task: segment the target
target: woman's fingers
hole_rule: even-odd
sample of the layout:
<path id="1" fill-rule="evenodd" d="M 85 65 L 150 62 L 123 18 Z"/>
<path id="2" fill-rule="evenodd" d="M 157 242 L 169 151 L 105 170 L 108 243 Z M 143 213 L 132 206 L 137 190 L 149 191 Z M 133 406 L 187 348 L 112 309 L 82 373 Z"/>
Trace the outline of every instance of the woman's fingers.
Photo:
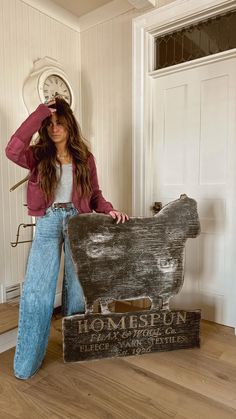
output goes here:
<path id="1" fill-rule="evenodd" d="M 117 224 L 120 223 L 121 219 L 122 221 L 122 217 L 121 213 L 117 213 L 116 216 L 117 221 L 116 222 Z"/>
<path id="2" fill-rule="evenodd" d="M 51 98 L 52 99 L 46 99 L 44 102 L 45 105 L 48 106 L 49 106 L 56 103 L 55 99 Z"/>
<path id="3" fill-rule="evenodd" d="M 49 109 L 51 112 L 52 113 L 56 112 L 56 109 L 54 108 L 49 107 Z"/>
<path id="4" fill-rule="evenodd" d="M 129 220 L 129 218 L 127 214 L 123 213 L 122 214 L 122 223 L 123 223 L 127 220 Z"/>
<path id="5" fill-rule="evenodd" d="M 49 99 L 51 100 L 47 100 L 44 102 L 44 106 L 45 104 L 49 109 L 51 112 L 52 113 L 56 112 L 56 108 L 51 106 L 54 106 L 56 103 L 55 99 Z"/>
<path id="6" fill-rule="evenodd" d="M 109 214 L 112 218 L 117 220 L 116 223 L 116 224 L 120 223 L 120 220 L 123 224 L 126 220 L 129 220 L 129 216 L 125 213 L 119 211 L 113 210 L 114 211 L 110 211 Z"/>

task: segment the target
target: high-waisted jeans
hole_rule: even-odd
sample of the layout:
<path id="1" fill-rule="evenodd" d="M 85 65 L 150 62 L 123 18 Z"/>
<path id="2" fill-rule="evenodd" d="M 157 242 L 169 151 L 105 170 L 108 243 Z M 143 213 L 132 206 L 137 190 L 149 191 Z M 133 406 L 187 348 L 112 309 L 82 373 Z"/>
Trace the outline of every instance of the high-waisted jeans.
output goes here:
<path id="1" fill-rule="evenodd" d="M 31 377 L 39 368 L 44 358 L 47 346 L 50 330 L 51 319 L 53 311 L 58 276 L 60 264 L 62 245 L 64 242 L 64 274 L 62 290 L 62 308 L 64 316 L 84 312 L 84 294 L 74 268 L 70 253 L 67 232 L 68 219 L 79 212 L 75 208 L 65 209 L 64 208 L 56 209 L 50 208 L 46 211 L 46 215 L 37 219 L 35 236 L 32 245 L 29 256 L 26 274 L 20 304 L 17 342 L 14 360 L 14 373 L 17 378 L 26 379 Z"/>

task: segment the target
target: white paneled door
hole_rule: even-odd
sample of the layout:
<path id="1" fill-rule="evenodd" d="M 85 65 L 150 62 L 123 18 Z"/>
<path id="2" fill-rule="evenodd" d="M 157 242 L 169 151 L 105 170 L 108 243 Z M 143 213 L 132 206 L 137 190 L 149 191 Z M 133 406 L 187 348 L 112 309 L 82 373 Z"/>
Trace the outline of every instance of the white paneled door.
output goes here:
<path id="1" fill-rule="evenodd" d="M 151 114 L 152 140 L 146 155 L 150 161 L 151 175 L 154 181 L 150 192 L 151 200 L 147 205 L 159 200 L 164 204 L 179 197 L 183 192 L 197 201 L 201 224 L 201 235 L 196 239 L 189 239 L 186 248 L 186 258 L 185 281 L 182 291 L 173 301 L 172 306 L 186 308 L 201 308 L 203 318 L 234 327 L 236 323 L 236 132 L 236 58 L 232 54 L 216 61 L 216 58 L 202 61 L 200 66 L 190 63 L 179 71 L 173 71 L 174 67 L 161 72 L 152 73 L 150 77 Z"/>

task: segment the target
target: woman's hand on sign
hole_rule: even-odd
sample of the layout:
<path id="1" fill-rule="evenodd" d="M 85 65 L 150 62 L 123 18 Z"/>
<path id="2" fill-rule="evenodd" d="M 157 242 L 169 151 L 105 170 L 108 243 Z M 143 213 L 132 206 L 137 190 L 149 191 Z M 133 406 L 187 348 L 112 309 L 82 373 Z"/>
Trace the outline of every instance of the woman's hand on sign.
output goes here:
<path id="1" fill-rule="evenodd" d="M 109 214 L 115 221 L 116 219 L 116 224 L 120 223 L 120 222 L 124 223 L 127 220 L 129 220 L 129 216 L 127 214 L 117 210 L 113 210 L 109 212 Z"/>

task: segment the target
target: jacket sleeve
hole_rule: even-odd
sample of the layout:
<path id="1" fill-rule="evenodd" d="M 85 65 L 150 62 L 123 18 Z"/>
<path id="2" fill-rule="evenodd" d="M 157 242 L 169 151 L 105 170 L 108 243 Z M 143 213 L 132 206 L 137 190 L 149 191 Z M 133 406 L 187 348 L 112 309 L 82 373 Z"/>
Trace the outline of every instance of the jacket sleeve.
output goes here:
<path id="1" fill-rule="evenodd" d="M 108 214 L 111 210 L 112 212 L 113 208 L 112 204 L 105 199 L 102 194 L 102 192 L 99 187 L 97 173 L 96 165 L 95 162 L 94 157 L 91 153 L 88 160 L 90 172 L 90 178 L 92 190 L 92 194 L 90 202 L 91 206 L 92 209 L 99 213 L 103 213 Z"/>
<path id="2" fill-rule="evenodd" d="M 31 169 L 34 165 L 34 159 L 30 144 L 31 139 L 34 133 L 38 131 L 41 125 L 42 121 L 46 118 L 52 114 L 46 105 L 40 104 L 36 110 L 26 119 L 12 136 L 9 141 L 6 148 L 6 156 L 12 161 L 18 165 L 27 169 Z"/>

